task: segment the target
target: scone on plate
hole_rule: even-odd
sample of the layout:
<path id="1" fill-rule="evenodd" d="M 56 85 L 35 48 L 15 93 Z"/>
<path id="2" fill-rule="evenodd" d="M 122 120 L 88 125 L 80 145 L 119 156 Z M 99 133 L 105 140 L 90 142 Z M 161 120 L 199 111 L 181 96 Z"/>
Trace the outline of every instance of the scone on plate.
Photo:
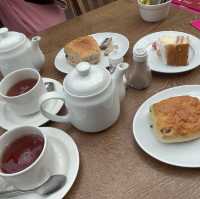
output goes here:
<path id="1" fill-rule="evenodd" d="M 71 41 L 72 42 L 67 43 L 64 48 L 64 51 L 67 57 L 68 62 L 72 65 L 76 65 L 81 62 L 84 61 L 88 62 L 91 64 L 96 64 L 100 61 L 100 57 L 101 53 L 99 46 L 95 39 L 91 36 L 83 36 Z"/>
<path id="2" fill-rule="evenodd" d="M 160 38 L 159 37 L 158 41 L 153 44 L 153 45 L 157 52 L 158 56 L 160 56 L 163 62 L 168 65 L 177 66 L 184 66 L 188 65 L 189 49 L 190 46 L 189 41 L 189 37 L 185 36 L 179 36 L 175 37 L 169 36 L 164 36 Z"/>
<path id="3" fill-rule="evenodd" d="M 168 143 L 172 143 L 189 141 L 200 137 L 200 101 L 198 98 L 190 96 L 176 96 L 178 97 L 173 97 L 166 99 L 154 104 L 150 108 L 150 114 L 152 119 L 153 125 L 153 129 L 156 136 L 161 142 Z"/>

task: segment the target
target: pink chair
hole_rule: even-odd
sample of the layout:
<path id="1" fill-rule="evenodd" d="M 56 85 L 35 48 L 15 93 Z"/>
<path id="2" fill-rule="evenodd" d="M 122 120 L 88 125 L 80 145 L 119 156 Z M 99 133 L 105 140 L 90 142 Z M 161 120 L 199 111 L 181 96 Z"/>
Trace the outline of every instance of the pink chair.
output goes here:
<path id="1" fill-rule="evenodd" d="M 12 30 L 25 33 L 28 36 L 32 36 L 52 26 L 65 21 L 65 14 L 63 9 L 55 4 L 40 5 L 24 1 L 25 0 L 0 0 L 0 20 L 3 24 L 5 26 L 9 28 L 9 30 Z"/>

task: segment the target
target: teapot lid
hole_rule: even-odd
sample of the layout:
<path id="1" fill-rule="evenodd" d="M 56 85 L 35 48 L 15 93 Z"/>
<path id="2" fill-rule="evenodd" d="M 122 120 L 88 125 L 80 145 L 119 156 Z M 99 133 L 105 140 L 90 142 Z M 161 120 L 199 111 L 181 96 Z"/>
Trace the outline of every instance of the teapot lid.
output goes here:
<path id="1" fill-rule="evenodd" d="M 23 43 L 25 38 L 25 35 L 21 33 L 10 31 L 8 31 L 8 28 L 4 27 L 5 28 L 0 28 L 0 53 L 2 52 L 6 52 L 13 49 L 14 48 L 15 48 Z"/>
<path id="2" fill-rule="evenodd" d="M 99 93 L 105 89 L 110 84 L 111 78 L 110 74 L 106 69 L 99 66 L 92 65 L 92 67 L 89 63 L 85 62 L 80 62 L 72 72 L 67 75 L 64 81 L 64 86 L 66 90 L 67 91 L 72 95 L 80 97 L 86 97 L 98 94 Z"/>

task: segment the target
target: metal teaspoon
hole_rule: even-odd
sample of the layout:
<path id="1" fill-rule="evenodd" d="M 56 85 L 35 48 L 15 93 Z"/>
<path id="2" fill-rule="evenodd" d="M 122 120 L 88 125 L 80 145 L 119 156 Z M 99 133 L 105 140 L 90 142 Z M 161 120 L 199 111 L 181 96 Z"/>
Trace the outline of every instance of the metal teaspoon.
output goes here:
<path id="1" fill-rule="evenodd" d="M 50 176 L 49 179 L 40 186 L 36 188 L 29 190 L 14 190 L 2 192 L 0 192 L 0 199 L 10 198 L 15 197 L 21 195 L 32 193 L 36 193 L 42 196 L 46 196 L 51 194 L 57 191 L 61 188 L 63 187 L 66 182 L 66 176 L 62 175 L 52 175 L 54 176 Z"/>

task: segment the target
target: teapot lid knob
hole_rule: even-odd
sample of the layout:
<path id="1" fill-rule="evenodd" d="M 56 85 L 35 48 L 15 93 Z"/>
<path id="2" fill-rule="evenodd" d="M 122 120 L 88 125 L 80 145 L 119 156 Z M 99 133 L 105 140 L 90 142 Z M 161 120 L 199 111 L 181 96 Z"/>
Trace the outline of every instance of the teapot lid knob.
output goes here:
<path id="1" fill-rule="evenodd" d="M 2 28 L 0 28 L 0 36 L 2 37 L 6 37 L 6 36 L 8 33 L 8 28 L 4 27 Z"/>
<path id="2" fill-rule="evenodd" d="M 83 62 L 79 63 L 76 67 L 76 69 L 81 76 L 87 76 L 89 74 L 91 66 L 90 65 L 88 62 Z"/>

